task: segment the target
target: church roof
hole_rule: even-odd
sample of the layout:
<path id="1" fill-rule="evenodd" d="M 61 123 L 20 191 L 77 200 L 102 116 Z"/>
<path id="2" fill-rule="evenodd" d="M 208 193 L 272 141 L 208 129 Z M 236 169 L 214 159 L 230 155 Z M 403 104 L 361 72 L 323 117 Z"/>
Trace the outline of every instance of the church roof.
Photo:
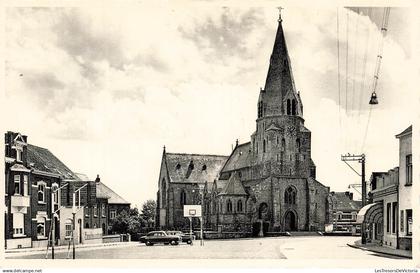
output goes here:
<path id="1" fill-rule="evenodd" d="M 75 173 L 74 173 L 62 162 L 54 155 L 48 149 L 28 144 L 27 147 L 27 157 L 28 165 L 33 168 L 40 171 L 51 173 L 61 176 L 63 179 L 76 180 L 80 180 Z"/>
<path id="2" fill-rule="evenodd" d="M 248 167 L 251 165 L 251 144 L 252 143 L 248 142 L 236 146 L 234 150 L 227 161 L 221 172 L 236 170 L 243 168 Z"/>
<path id="3" fill-rule="evenodd" d="M 231 176 L 223 189 L 220 193 L 222 195 L 246 195 L 246 193 L 242 183 L 240 180 L 240 178 L 237 172 L 234 172 Z"/>
<path id="4" fill-rule="evenodd" d="M 184 183 L 203 183 L 207 181 L 212 183 L 217 178 L 220 171 L 228 158 L 227 156 L 215 155 L 195 154 L 173 153 L 165 153 L 166 163 L 167 168 L 169 177 L 171 182 Z"/>
<path id="5" fill-rule="evenodd" d="M 297 97 L 292 71 L 285 38 L 283 29 L 282 25 L 282 21 L 280 18 L 279 22 L 270 61 L 269 67 L 264 88 L 265 96 L 276 97 L 283 99 L 289 92 L 293 92 Z"/>

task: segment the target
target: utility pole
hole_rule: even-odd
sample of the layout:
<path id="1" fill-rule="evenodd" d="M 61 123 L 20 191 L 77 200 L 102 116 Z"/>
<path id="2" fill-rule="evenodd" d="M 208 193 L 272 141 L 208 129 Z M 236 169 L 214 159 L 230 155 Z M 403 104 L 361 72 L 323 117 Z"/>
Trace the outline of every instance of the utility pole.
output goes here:
<path id="1" fill-rule="evenodd" d="M 365 164 L 366 158 L 365 154 L 357 155 L 351 155 L 348 153 L 347 155 L 343 155 L 341 156 L 341 160 L 349 166 L 357 175 L 361 177 L 362 187 L 362 206 L 363 208 L 366 204 L 366 194 L 367 188 L 366 190 L 365 171 Z M 360 163 L 361 163 L 361 174 L 360 174 L 346 161 L 356 161 Z M 362 240 L 362 244 L 366 244 L 366 231 L 365 224 L 364 221 L 361 225 Z"/>

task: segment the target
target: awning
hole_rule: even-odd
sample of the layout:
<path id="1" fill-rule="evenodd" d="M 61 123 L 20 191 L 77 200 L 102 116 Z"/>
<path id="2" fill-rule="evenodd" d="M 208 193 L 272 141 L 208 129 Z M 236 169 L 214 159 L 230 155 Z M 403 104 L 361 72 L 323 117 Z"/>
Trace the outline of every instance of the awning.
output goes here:
<path id="1" fill-rule="evenodd" d="M 365 206 L 358 212 L 357 217 L 356 223 L 378 223 L 382 218 L 383 220 L 383 204 L 381 203 L 373 203 Z"/>

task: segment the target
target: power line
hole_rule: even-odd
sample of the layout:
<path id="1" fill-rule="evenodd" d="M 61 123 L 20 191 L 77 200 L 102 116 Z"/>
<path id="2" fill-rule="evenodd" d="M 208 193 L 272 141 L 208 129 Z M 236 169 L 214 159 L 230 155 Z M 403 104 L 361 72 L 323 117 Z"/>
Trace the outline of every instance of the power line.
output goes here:
<path id="1" fill-rule="evenodd" d="M 357 72 L 356 74 L 357 52 L 358 34 L 359 16 L 359 8 L 357 8 L 357 13 L 358 15 L 356 20 L 356 24 L 355 45 L 353 57 L 354 57 L 353 68 L 353 79 L 352 88 L 353 86 L 352 93 L 352 100 L 351 109 L 353 112 L 354 108 L 355 90 L 356 76 Z"/>
<path id="2" fill-rule="evenodd" d="M 347 116 L 348 106 L 348 41 L 349 25 L 348 20 L 349 22 L 349 14 L 347 9 L 346 14 L 346 19 L 347 17 L 346 24 L 346 63 L 345 61 L 346 69 L 346 85 L 345 89 L 346 97 L 345 102 L 346 114 Z"/>
<path id="3" fill-rule="evenodd" d="M 364 54 L 363 61 L 363 69 L 361 81 L 360 86 L 359 97 L 359 101 L 358 120 L 360 121 L 361 110 L 362 106 L 362 100 L 363 96 L 362 95 L 365 89 L 366 75 L 367 59 L 367 55 L 369 46 L 370 32 L 370 27 L 368 27 L 367 36 L 366 41 Z M 370 20 L 372 13 L 372 9 L 370 8 L 368 8 L 368 17 Z"/>
<path id="4" fill-rule="evenodd" d="M 341 83 L 340 78 L 341 80 L 340 65 L 340 50 L 339 31 L 339 10 L 337 6 L 337 73 L 338 91 L 338 95 L 339 113 L 339 117 L 340 135 L 341 133 L 342 128 L 341 111 Z"/>
<path id="5" fill-rule="evenodd" d="M 379 73 L 382 59 L 384 40 L 387 30 L 390 11 L 390 7 L 385 7 L 382 19 L 381 35 L 378 52 L 373 81 L 372 86 L 372 96 L 376 93 L 377 83 L 378 85 Z M 362 152 L 364 149 L 366 140 L 369 126 L 370 122 L 371 116 L 372 105 L 370 105 L 369 113 L 366 128 L 362 146 Z"/>

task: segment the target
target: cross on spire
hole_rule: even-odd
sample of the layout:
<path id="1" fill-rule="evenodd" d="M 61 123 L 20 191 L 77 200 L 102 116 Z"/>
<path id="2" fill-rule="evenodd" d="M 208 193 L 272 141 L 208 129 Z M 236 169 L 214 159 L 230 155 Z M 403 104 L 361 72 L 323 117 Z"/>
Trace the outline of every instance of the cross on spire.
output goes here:
<path id="1" fill-rule="evenodd" d="M 279 7 L 278 6 L 279 13 L 279 17 L 278 22 L 282 22 L 281 14 L 281 10 L 285 8 Z"/>

